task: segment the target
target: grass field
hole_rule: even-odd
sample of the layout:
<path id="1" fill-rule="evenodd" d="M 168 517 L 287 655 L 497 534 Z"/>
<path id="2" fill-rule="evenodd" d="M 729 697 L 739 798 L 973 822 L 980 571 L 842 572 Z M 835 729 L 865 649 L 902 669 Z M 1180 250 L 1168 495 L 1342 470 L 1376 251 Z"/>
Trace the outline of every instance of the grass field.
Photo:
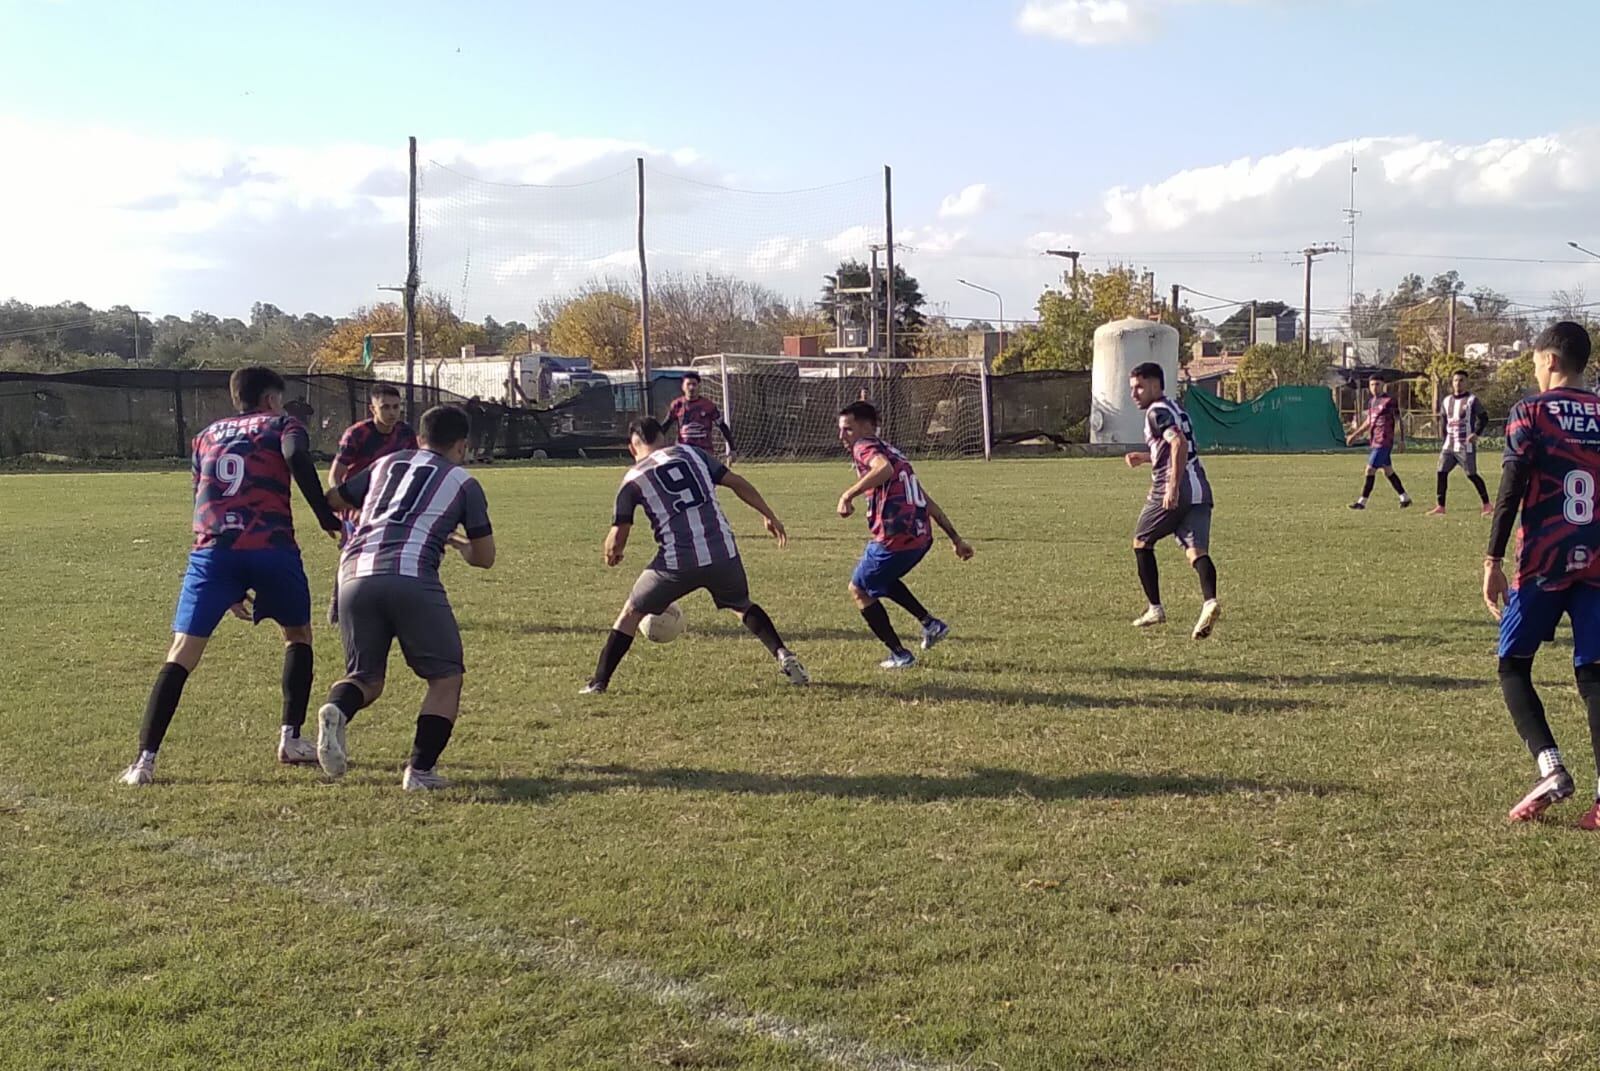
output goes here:
<path id="1" fill-rule="evenodd" d="M 637 541 L 622 569 L 605 570 L 598 555 L 619 467 L 483 469 L 501 554 L 491 573 L 446 566 L 470 662 L 463 718 L 440 768 L 458 787 L 429 799 L 398 791 L 420 690 L 396 658 L 389 694 L 352 725 L 353 771 L 337 786 L 274 763 L 280 655 L 276 635 L 228 621 L 189 687 L 150 790 L 112 784 L 132 755 L 143 698 L 162 655 L 187 544 L 188 478 L 175 472 L 0 477 L 5 762 L 0 774 L 2 1068 L 1520 1068 L 1600 1065 L 1600 943 L 1592 938 L 1600 841 L 1575 829 L 1575 804 L 1532 828 L 1507 828 L 1502 817 L 1533 773 L 1493 685 L 1493 628 L 1475 592 L 1485 530 L 1461 481 L 1447 519 L 1400 511 L 1385 486 L 1364 515 L 1345 510 L 1361 476 L 1356 458 L 1217 458 L 1214 544 L 1226 616 L 1212 642 L 1190 641 L 1197 585 L 1175 546 L 1160 551 L 1171 624 L 1154 636 L 1128 627 L 1142 606 L 1127 540 L 1148 477 L 1106 460 L 924 464 L 922 477 L 979 550 L 963 565 L 941 543 L 912 586 L 956 631 L 915 670 L 890 677 L 844 590 L 865 522 L 831 515 L 847 464 L 749 467 L 795 537 L 781 552 L 733 502 L 754 592 L 816 677 L 810 690 L 786 687 L 757 643 L 698 596 L 687 605 L 691 634 L 672 646 L 636 645 L 606 697 L 578 698 L 604 632 L 650 548 Z M 1586 795 L 1590 765 L 1564 637 L 1535 671 Z M 320 538 L 306 550 L 320 611 L 335 556 Z M 324 628 L 317 648 L 319 698 L 339 671 L 338 643 Z M 1426 507 L 1432 458 L 1411 453 L 1398 466 Z"/>

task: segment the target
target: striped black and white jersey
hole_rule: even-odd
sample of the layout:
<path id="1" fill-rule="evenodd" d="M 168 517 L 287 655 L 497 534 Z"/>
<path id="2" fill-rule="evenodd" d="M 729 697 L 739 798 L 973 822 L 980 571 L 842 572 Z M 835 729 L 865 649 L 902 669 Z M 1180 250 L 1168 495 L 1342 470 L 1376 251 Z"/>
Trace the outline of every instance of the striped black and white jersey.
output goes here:
<path id="1" fill-rule="evenodd" d="M 486 499 L 480 484 L 465 470 L 442 455 L 426 449 L 412 449 L 386 455 L 336 489 L 341 497 L 360 509 L 359 518 L 343 552 L 340 567 L 340 581 L 375 575 L 403 575 L 438 583 L 438 571 L 448 537 L 458 528 L 463 528 L 468 539 L 482 538 L 492 534 Z"/>
<path id="2" fill-rule="evenodd" d="M 1150 499 L 1154 503 L 1163 499 L 1171 468 L 1173 447 L 1166 434 L 1175 429 L 1183 438 L 1187 447 L 1184 471 L 1179 480 L 1180 507 L 1213 504 L 1212 491 L 1199 455 L 1190 419 L 1183 409 L 1170 399 L 1162 397 L 1146 408 L 1145 425 L 1146 441 L 1150 451 L 1152 468 L 1152 487 Z"/>
<path id="3" fill-rule="evenodd" d="M 737 558 L 738 552 L 733 531 L 719 505 L 715 489 L 727 475 L 727 467 L 710 455 L 693 446 L 675 445 L 658 449 L 632 467 L 625 476 L 615 504 L 614 524 L 632 525 L 637 508 L 644 508 L 660 549 L 652 567 L 675 570 L 703 567 Z"/>
<path id="4" fill-rule="evenodd" d="M 1482 433 L 1488 422 L 1487 412 L 1475 395 L 1469 392 L 1463 395 L 1447 395 L 1441 403 L 1441 416 L 1443 424 L 1443 449 L 1451 452 L 1466 453 L 1475 451 L 1476 444 L 1468 440 L 1470 436 Z"/>

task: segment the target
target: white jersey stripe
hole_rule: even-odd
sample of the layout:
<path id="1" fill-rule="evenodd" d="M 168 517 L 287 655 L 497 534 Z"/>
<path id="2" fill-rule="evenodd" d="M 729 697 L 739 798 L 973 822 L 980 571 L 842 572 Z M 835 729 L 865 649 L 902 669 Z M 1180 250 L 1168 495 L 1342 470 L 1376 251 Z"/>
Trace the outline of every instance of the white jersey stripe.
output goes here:
<path id="1" fill-rule="evenodd" d="M 637 468 L 626 475 L 625 480 L 635 482 L 644 498 L 647 512 L 653 517 L 667 518 L 672 515 L 670 507 L 665 501 L 655 486 L 653 481 L 646 477 L 647 468 Z M 676 569 L 681 567 L 677 546 L 675 542 L 669 539 L 661 541 L 660 548 L 663 565 L 669 569 Z M 659 452 L 651 458 L 660 457 Z"/>

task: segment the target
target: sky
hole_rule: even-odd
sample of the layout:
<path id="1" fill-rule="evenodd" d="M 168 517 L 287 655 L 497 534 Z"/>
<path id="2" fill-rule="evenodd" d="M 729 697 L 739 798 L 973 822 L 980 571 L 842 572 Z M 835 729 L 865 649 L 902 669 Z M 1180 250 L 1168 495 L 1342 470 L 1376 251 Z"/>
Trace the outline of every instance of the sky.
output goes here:
<path id="1" fill-rule="evenodd" d="M 1563 43 L 1600 38 L 1600 6 L 1584 0 L 1517 5 L 1470 0 L 896 0 L 750 4 L 747 0 L 371 3 L 0 0 L 0 298 L 246 315 L 254 301 L 338 316 L 379 299 L 405 276 L 406 137 L 417 136 L 422 167 L 422 278 L 472 317 L 530 319 L 538 303 L 599 276 L 636 276 L 634 159 L 644 157 L 650 271 L 720 272 L 744 277 L 792 297 L 813 297 L 830 266 L 883 240 L 883 165 L 892 165 L 896 253 L 938 310 L 957 317 L 1024 318 L 1066 265 L 1042 249 L 1078 248 L 1085 268 L 1121 262 L 1152 271 L 1160 294 L 1179 284 L 1199 309 L 1254 298 L 1300 302 L 1304 246 L 1339 245 L 1316 263 L 1314 307 L 1343 306 L 1351 263 L 1346 217 L 1354 152 L 1358 219 L 1353 258 L 1356 289 L 1391 288 L 1404 273 L 1454 270 L 1530 306 L 1549 304 L 1550 291 L 1583 289 L 1600 301 L 1600 261 L 1567 247 L 1572 239 L 1600 251 L 1600 125 L 1580 48 L 1563 62 Z"/>

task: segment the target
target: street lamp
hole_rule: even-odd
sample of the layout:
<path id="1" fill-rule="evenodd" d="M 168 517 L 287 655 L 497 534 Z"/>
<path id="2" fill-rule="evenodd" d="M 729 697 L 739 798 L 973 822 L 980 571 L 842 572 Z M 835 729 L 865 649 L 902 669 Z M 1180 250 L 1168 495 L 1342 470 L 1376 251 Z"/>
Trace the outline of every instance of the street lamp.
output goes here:
<path id="1" fill-rule="evenodd" d="M 958 283 L 973 289 L 987 293 L 995 297 L 999 305 L 999 312 L 998 317 L 999 321 L 998 328 L 1003 343 L 1005 331 L 1005 323 L 1003 298 L 998 291 L 976 284 L 962 278 L 958 278 Z"/>
<path id="2" fill-rule="evenodd" d="M 1569 241 L 1566 243 L 1571 247 L 1594 258 L 1600 259 L 1600 254 L 1581 245 L 1575 241 Z"/>

